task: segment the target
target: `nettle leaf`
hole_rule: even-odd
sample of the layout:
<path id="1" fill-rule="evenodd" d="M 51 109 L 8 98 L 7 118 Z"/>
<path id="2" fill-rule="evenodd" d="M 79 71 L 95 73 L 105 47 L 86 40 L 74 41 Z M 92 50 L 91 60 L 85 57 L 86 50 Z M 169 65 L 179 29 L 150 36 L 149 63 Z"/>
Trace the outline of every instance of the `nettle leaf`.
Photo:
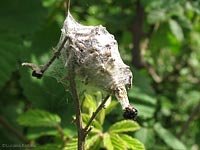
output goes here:
<path id="1" fill-rule="evenodd" d="M 121 134 L 119 135 L 122 140 L 123 140 L 127 147 L 128 148 L 132 150 L 145 150 L 145 148 L 143 144 L 138 140 L 134 138 L 133 138 L 130 136 L 125 134 Z"/>
<path id="2" fill-rule="evenodd" d="M 93 147 L 95 143 L 98 139 L 99 141 L 100 136 L 101 135 L 98 134 L 94 135 L 90 137 L 89 136 L 86 140 L 86 149 L 91 149 L 92 145 Z"/>
<path id="3" fill-rule="evenodd" d="M 110 133 L 111 139 L 111 141 L 114 148 L 114 150 L 127 150 L 125 143 L 120 137 L 118 134 L 112 133 L 111 135 Z"/>
<path id="4" fill-rule="evenodd" d="M 115 149 L 114 148 L 111 140 L 110 134 L 106 133 L 103 135 L 103 145 L 106 149 L 111 150 Z"/>
<path id="5" fill-rule="evenodd" d="M 184 37 L 183 31 L 181 27 L 177 22 L 178 21 L 176 21 L 172 19 L 170 19 L 169 22 L 169 26 L 171 30 L 171 31 L 178 41 L 183 41 Z"/>
<path id="6" fill-rule="evenodd" d="M 60 117 L 58 115 L 50 113 L 49 112 L 37 109 L 33 110 L 30 110 L 24 113 L 18 117 L 17 121 L 20 125 L 34 127 L 54 127 L 58 125 L 61 121 Z"/>
<path id="7" fill-rule="evenodd" d="M 178 139 L 170 132 L 166 129 L 162 127 L 163 126 L 159 123 L 156 123 L 154 126 L 154 128 L 159 137 L 170 147 L 175 150 L 179 149 L 182 150 L 186 150 L 186 146 Z"/>
<path id="8" fill-rule="evenodd" d="M 68 141 L 67 142 L 67 143 L 64 149 L 62 150 L 77 150 L 78 146 L 77 148 L 78 139 L 76 138 Z"/>
<path id="9" fill-rule="evenodd" d="M 109 132 L 112 133 L 120 133 L 134 131 L 138 130 L 140 127 L 137 122 L 130 120 L 125 120 L 118 122 L 113 125 L 109 128 Z"/>

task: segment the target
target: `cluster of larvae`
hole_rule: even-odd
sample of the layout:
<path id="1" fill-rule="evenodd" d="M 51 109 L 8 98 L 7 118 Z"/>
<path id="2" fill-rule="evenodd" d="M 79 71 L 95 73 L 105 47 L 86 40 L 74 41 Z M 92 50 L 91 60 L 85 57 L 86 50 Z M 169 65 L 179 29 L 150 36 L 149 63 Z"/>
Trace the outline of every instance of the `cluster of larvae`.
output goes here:
<path id="1" fill-rule="evenodd" d="M 105 27 L 100 25 L 96 26 L 85 26 L 76 22 L 72 15 L 68 12 L 66 19 L 65 19 L 60 40 L 58 44 L 58 48 L 63 41 L 67 36 L 68 42 L 65 43 L 62 51 L 62 55 L 64 59 L 66 68 L 67 67 L 73 66 L 75 72 L 86 84 L 90 85 L 95 86 L 106 92 L 114 94 L 120 103 L 124 112 L 124 117 L 127 119 L 135 119 L 137 115 L 137 110 L 130 105 L 129 102 L 126 89 L 131 88 L 132 84 L 132 72 L 130 71 L 130 67 L 123 63 L 118 50 L 118 44 L 113 35 L 108 32 Z"/>

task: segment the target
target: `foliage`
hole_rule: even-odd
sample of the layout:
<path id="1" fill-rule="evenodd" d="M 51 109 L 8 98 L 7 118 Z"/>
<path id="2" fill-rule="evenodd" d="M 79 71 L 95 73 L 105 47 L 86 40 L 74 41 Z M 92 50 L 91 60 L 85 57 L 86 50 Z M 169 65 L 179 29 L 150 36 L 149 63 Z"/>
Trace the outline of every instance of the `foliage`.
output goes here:
<path id="1" fill-rule="evenodd" d="M 117 122 L 110 126 L 104 125 L 105 120 L 103 119 L 109 114 L 103 111 L 106 111 L 104 110 L 102 111 L 101 111 L 98 117 L 94 120 L 92 124 L 93 128 L 86 141 L 86 148 L 89 149 L 105 148 L 110 150 L 115 149 L 124 149 L 122 150 L 129 149 L 133 149 L 143 150 L 144 146 L 141 142 L 134 138 L 126 134 L 128 132 L 132 132 L 137 130 L 141 127 L 135 122 L 130 120 L 125 120 Z M 92 107 L 87 105 L 87 103 L 84 103 L 83 107 L 85 107 L 84 111 L 86 111 L 90 109 L 96 109 L 95 107 L 97 106 L 93 105 L 93 108 Z M 87 123 L 90 117 L 90 115 L 85 114 L 82 116 L 85 124 Z M 108 109 L 114 109 L 113 105 L 112 104 L 108 106 Z M 86 100 L 89 96 L 87 94 Z M 130 144 L 125 144 L 128 143 Z"/>
<path id="2" fill-rule="evenodd" d="M 20 125 L 32 127 L 39 127 L 37 126 L 41 127 L 43 126 L 50 127 L 54 127 L 58 125 L 60 123 L 61 119 L 60 120 L 59 116 L 55 115 L 45 111 L 39 110 L 30 110 L 19 116 L 19 117 L 17 120 L 17 121 Z M 35 122 L 32 122 L 33 121 Z"/>
<path id="3" fill-rule="evenodd" d="M 200 86 L 199 88 L 200 78 L 200 41 L 200 2 L 193 0 L 189 1 L 183 0 L 170 0 L 166 1 L 150 0 L 137 0 L 121 1 L 117 0 L 89 1 L 71 1 L 71 11 L 74 17 L 82 23 L 88 25 L 94 25 L 101 24 L 107 27 L 107 30 L 114 34 L 119 44 L 120 52 L 124 61 L 131 66 L 134 76 L 133 88 L 128 92 L 131 104 L 138 109 L 139 115 L 135 123 L 127 120 L 123 121 L 122 110 L 114 98 L 108 102 L 106 109 L 101 111 L 95 120 L 92 124 L 93 128 L 86 140 L 86 147 L 89 149 L 139 149 L 162 149 L 186 149 L 197 150 L 200 148 L 199 141 L 200 141 L 199 118 L 198 111 L 192 113 L 200 102 Z M 21 62 L 33 62 L 37 64 L 42 64 L 46 62 L 51 54 L 52 47 L 55 47 L 59 39 L 60 31 L 65 15 L 64 0 L 13 0 L 1 1 L 0 10 L 1 21 L 0 28 L 0 112 L 0 143 L 24 143 L 25 141 L 18 137 L 22 136 L 36 145 L 35 149 L 62 149 L 76 149 L 77 143 L 76 127 L 73 123 L 74 109 L 72 98 L 69 92 L 66 91 L 68 84 L 64 79 L 67 71 L 60 59 L 55 62 L 43 79 L 38 80 L 31 77 L 31 72 L 25 68 L 21 68 Z M 102 98 L 100 93 L 87 94 L 87 91 L 79 96 L 82 102 L 83 118 L 85 124 L 96 108 Z M 134 64 L 132 59 L 137 59 L 132 53 L 139 36 L 139 47 L 142 58 L 143 68 L 138 67 Z M 141 27 L 142 36 L 134 31 L 141 31 L 132 29 L 136 27 Z M 192 118 L 187 127 L 183 128 L 185 123 Z M 145 15 L 140 14 L 138 10 L 143 10 Z M 63 133 L 66 138 L 66 144 L 63 138 Z"/>

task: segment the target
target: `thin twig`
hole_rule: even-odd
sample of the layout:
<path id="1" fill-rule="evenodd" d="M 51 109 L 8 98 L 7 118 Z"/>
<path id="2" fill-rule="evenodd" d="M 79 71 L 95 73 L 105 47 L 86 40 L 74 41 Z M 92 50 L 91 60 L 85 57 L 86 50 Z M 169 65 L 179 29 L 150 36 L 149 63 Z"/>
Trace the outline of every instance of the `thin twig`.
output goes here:
<path id="1" fill-rule="evenodd" d="M 32 75 L 33 76 L 38 78 L 42 78 L 43 74 L 50 66 L 55 60 L 57 58 L 60 56 L 61 51 L 63 48 L 68 39 L 68 37 L 66 36 L 57 50 L 47 63 L 44 65 L 38 66 L 34 64 L 30 63 L 22 63 L 22 66 L 26 66 L 31 68 L 33 70 Z"/>
<path id="2" fill-rule="evenodd" d="M 0 116 L 0 124 L 4 127 L 11 132 L 23 142 L 25 143 L 29 143 L 29 141 L 30 140 L 26 139 L 26 137 L 22 135 L 19 131 L 9 124 L 9 122 L 2 116 Z"/>
<path id="3" fill-rule="evenodd" d="M 110 96 L 111 95 L 107 95 L 98 107 L 95 112 L 94 111 L 90 119 L 84 129 L 86 133 L 90 133 L 88 131 L 88 129 L 90 125 L 97 115 L 102 108 L 104 108 L 106 102 Z M 85 136 L 87 136 L 86 134 Z"/>

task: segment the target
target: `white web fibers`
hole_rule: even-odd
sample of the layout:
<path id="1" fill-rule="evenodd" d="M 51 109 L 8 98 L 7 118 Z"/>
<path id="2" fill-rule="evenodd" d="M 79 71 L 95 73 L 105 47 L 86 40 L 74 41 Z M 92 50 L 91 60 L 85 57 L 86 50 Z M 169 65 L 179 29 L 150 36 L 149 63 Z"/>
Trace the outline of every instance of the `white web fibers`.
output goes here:
<path id="1" fill-rule="evenodd" d="M 49 76 L 55 78 L 58 82 L 64 84 L 62 85 L 67 85 L 66 77 L 67 75 L 67 70 L 64 65 L 64 63 L 61 57 L 60 57 L 53 62 L 53 63 L 45 73 L 45 76 Z"/>
<path id="2" fill-rule="evenodd" d="M 113 93 L 116 97 L 120 103 L 123 109 L 129 106 L 129 101 L 127 95 L 126 88 L 130 88 L 132 84 L 132 74 L 128 66 L 124 64 L 119 54 L 117 41 L 113 38 L 115 37 L 109 33 L 106 28 L 100 25 L 98 26 L 85 26 L 78 23 L 73 18 L 69 12 L 62 29 L 62 34 L 58 46 L 59 47 L 63 41 L 66 36 L 68 39 L 62 50 L 61 56 L 65 65 L 61 65 L 66 67 L 73 66 L 76 74 L 86 84 L 90 86 L 96 87 L 108 93 Z M 57 77 L 63 75 L 63 68 L 57 67 L 60 65 L 54 65 L 55 72 Z"/>

